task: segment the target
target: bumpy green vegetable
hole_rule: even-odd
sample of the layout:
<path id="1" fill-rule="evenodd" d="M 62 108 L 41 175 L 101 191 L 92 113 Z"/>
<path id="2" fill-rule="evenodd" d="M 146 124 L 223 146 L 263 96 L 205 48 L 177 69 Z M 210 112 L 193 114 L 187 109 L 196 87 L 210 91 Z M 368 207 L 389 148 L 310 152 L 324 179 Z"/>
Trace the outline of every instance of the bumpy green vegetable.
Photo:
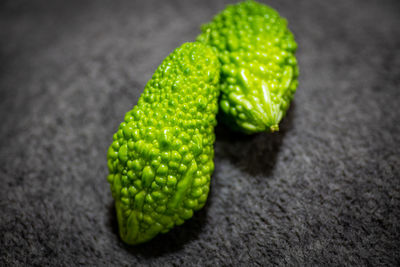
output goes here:
<path id="1" fill-rule="evenodd" d="M 297 47 L 292 34 L 287 27 L 287 21 L 279 16 L 277 12 L 271 8 L 253 1 L 247 1 L 234 5 L 230 5 L 210 22 L 202 27 L 202 33 L 198 36 L 197 40 L 217 48 L 219 52 L 219 59 L 222 65 L 221 80 L 221 91 L 220 108 L 222 112 L 222 117 L 229 126 L 246 133 L 253 133 L 268 130 L 273 132 L 279 129 L 278 125 L 288 108 L 298 84 L 298 66 L 294 54 Z"/>
<path id="2" fill-rule="evenodd" d="M 109 181 L 115 203 L 121 239 L 128 244 L 137 244 L 147 241 L 159 233 L 166 233 L 175 225 L 179 225 L 192 216 L 194 211 L 202 208 L 206 201 L 209 191 L 210 177 L 214 169 L 213 158 L 214 129 L 218 107 L 220 63 L 213 49 L 200 43 L 186 43 L 169 55 L 156 70 L 152 78 L 147 84 L 136 106 L 125 115 L 125 120 L 121 123 L 108 152 Z"/>

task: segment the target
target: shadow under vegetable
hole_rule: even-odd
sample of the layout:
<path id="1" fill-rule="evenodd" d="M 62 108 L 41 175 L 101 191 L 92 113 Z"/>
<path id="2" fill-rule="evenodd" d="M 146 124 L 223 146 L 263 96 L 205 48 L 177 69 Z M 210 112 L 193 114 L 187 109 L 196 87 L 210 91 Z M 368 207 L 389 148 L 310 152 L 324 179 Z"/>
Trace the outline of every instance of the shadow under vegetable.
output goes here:
<path id="1" fill-rule="evenodd" d="M 226 160 L 230 161 L 233 166 L 236 166 L 243 171 L 246 172 L 255 178 L 260 177 L 270 177 L 276 164 L 277 157 L 286 134 L 291 128 L 294 115 L 295 106 L 293 101 L 286 115 L 279 126 L 280 130 L 274 133 L 261 133 L 250 135 L 232 131 L 225 125 L 220 122 L 216 128 L 216 136 L 215 157 L 216 161 Z"/>

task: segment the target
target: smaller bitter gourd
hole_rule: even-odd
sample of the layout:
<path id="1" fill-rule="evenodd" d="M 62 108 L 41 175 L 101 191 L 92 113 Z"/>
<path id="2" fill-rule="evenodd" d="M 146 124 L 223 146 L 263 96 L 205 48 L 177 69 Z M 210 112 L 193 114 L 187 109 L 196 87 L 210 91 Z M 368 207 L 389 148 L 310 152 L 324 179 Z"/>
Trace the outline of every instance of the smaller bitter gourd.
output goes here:
<path id="1" fill-rule="evenodd" d="M 299 70 L 295 56 L 297 45 L 292 34 L 287 27 L 287 21 L 279 15 L 277 11 L 265 5 L 250 0 L 233 5 L 230 5 L 224 10 L 213 18 L 211 22 L 202 26 L 202 33 L 198 36 L 197 41 L 208 44 L 218 50 L 219 59 L 222 65 L 221 78 L 221 90 L 220 109 L 221 117 L 231 128 L 247 133 L 253 133 L 265 131 L 275 132 L 279 129 L 279 123 L 285 114 L 296 90 L 298 83 L 297 79 Z"/>
<path id="2" fill-rule="evenodd" d="M 175 225 L 179 225 L 192 216 L 193 212 L 203 207 L 208 195 L 211 175 L 214 169 L 213 158 L 214 154 L 213 145 L 215 138 L 214 130 L 218 106 L 220 63 L 213 49 L 200 43 L 185 43 L 170 54 L 156 70 L 151 79 L 147 84 L 135 107 L 127 113 L 117 132 L 113 135 L 113 141 L 108 151 L 108 163 L 109 173 L 108 178 L 115 203 L 120 235 L 123 241 L 129 244 L 137 244 L 150 240 L 159 233 L 166 233 Z"/>

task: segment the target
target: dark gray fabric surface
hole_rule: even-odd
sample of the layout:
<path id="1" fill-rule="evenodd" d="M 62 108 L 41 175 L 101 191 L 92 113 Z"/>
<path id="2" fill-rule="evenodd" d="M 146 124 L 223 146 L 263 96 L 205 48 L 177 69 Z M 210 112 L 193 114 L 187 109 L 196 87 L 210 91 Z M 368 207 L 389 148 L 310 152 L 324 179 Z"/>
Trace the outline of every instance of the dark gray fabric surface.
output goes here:
<path id="1" fill-rule="evenodd" d="M 400 4 L 396 1 L 323 1 L 313 0 L 291 1 L 265 1 L 286 17 L 299 45 L 300 83 L 294 102 L 278 133 L 247 136 L 232 133 L 222 125 L 218 125 L 215 149 L 215 168 L 207 206 L 184 224 L 144 245 L 133 247 L 125 246 L 118 237 L 115 212 L 107 180 L 106 152 L 114 133 L 124 115 L 136 102 L 146 82 L 160 62 L 175 48 L 184 42 L 194 40 L 201 24 L 210 20 L 228 1 L 172 1 L 2 1 L 0 8 L 0 265 L 33 265 L 70 266 L 79 265 L 199 265 L 350 265 L 399 265 L 400 227 Z"/>

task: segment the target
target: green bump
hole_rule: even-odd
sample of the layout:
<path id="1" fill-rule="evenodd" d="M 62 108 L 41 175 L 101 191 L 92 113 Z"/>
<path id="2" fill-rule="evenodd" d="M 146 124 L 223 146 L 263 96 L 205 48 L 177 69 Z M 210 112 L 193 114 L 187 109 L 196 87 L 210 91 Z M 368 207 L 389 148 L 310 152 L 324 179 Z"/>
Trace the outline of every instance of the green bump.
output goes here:
<path id="1" fill-rule="evenodd" d="M 133 161 L 131 169 L 135 171 L 140 171 L 142 168 L 142 166 L 139 160 L 138 159 L 134 161 Z"/>
<path id="2" fill-rule="evenodd" d="M 166 179 L 165 177 L 161 177 L 157 176 L 155 179 L 156 183 L 161 186 L 165 184 L 166 183 Z"/>
<path id="3" fill-rule="evenodd" d="M 128 159 L 128 148 L 126 144 L 122 146 L 121 146 L 118 153 L 119 158 L 122 162 L 126 162 Z"/>
<path id="4" fill-rule="evenodd" d="M 153 170 L 150 166 L 146 166 L 143 170 L 142 176 L 142 180 L 144 184 L 145 188 L 146 187 L 150 186 L 151 182 L 152 182 L 154 177 L 155 177 L 155 174 Z"/>
<path id="5" fill-rule="evenodd" d="M 147 84 L 136 106 L 124 116 L 124 121 L 120 126 L 107 153 L 107 163 L 109 170 L 108 179 L 116 208 L 120 235 L 123 241 L 129 244 L 138 244 L 150 240 L 159 233 L 166 233 L 176 225 L 180 225 L 192 216 L 194 211 L 200 209 L 205 203 L 207 196 L 193 186 L 195 178 L 207 182 L 201 187 L 209 187 L 214 154 L 213 145 L 215 138 L 214 129 L 218 107 L 220 68 L 218 57 L 212 48 L 198 42 L 184 44 L 169 55 L 156 70 L 151 79 Z M 205 166 L 206 172 L 201 172 L 201 166 Z"/>
<path id="6" fill-rule="evenodd" d="M 175 176 L 171 175 L 168 176 L 168 180 L 167 182 L 168 186 L 175 186 L 177 182 L 177 180 Z"/>
<path id="7" fill-rule="evenodd" d="M 108 151 L 108 158 L 111 159 L 116 159 L 118 156 L 118 152 L 114 150 L 114 149 L 111 145 Z"/>
<path id="8" fill-rule="evenodd" d="M 196 188 L 196 189 L 192 191 L 192 196 L 196 198 L 201 196 L 202 192 L 203 193 L 201 188 Z"/>
<path id="9" fill-rule="evenodd" d="M 197 201 L 194 199 L 188 199 L 186 200 L 185 201 L 185 207 L 189 208 L 190 209 L 194 209 L 197 205 Z"/>
<path id="10" fill-rule="evenodd" d="M 191 209 L 185 209 L 180 213 L 180 217 L 185 220 L 186 220 L 192 217 L 193 215 L 193 210 Z"/>
<path id="11" fill-rule="evenodd" d="M 142 191 L 140 192 L 135 196 L 134 201 L 134 206 L 137 208 L 142 208 L 145 198 L 146 193 L 144 192 L 146 191 Z"/>
<path id="12" fill-rule="evenodd" d="M 162 147 L 168 147 L 171 143 L 173 139 L 173 136 L 170 129 L 166 128 L 163 128 L 161 132 L 159 141 Z"/>
<path id="13" fill-rule="evenodd" d="M 234 129 L 248 134 L 265 131 L 276 131 L 289 106 L 297 87 L 298 67 L 295 55 L 297 47 L 294 37 L 287 26 L 287 21 L 283 18 L 272 8 L 254 1 L 249 0 L 233 5 L 228 5 L 226 9 L 215 16 L 211 22 L 202 26 L 202 33 L 197 37 L 197 41 L 213 46 L 218 52 L 218 56 L 221 63 L 221 95 L 219 104 L 221 112 L 221 119 L 229 126 Z M 238 105 L 242 105 L 242 110 L 235 109 Z"/>
<path id="14" fill-rule="evenodd" d="M 168 167 L 166 165 L 162 164 L 157 170 L 157 174 L 163 176 L 168 174 Z"/>

